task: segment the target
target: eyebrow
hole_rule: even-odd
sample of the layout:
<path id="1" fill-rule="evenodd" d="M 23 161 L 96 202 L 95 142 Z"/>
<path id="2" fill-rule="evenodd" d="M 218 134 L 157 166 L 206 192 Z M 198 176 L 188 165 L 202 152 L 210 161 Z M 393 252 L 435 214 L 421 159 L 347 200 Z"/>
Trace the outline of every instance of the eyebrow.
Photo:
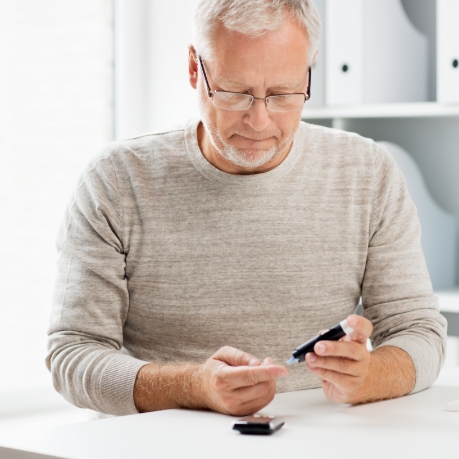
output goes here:
<path id="1" fill-rule="evenodd" d="M 248 87 L 246 84 L 232 80 L 224 78 L 225 77 L 220 77 L 218 82 L 213 80 L 219 87 L 221 83 L 221 85 L 226 86 L 237 87 L 235 88 L 245 89 L 249 91 L 255 89 L 252 87 Z M 267 88 L 267 92 L 275 90 L 294 90 L 300 87 L 304 82 L 303 80 L 302 82 L 286 83 L 275 85 L 271 87 Z"/>

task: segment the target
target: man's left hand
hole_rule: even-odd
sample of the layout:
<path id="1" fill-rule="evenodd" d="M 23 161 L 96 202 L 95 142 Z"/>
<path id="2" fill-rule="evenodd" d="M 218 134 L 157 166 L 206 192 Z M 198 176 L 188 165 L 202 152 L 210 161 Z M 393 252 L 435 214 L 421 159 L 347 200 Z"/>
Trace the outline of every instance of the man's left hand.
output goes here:
<path id="1" fill-rule="evenodd" d="M 355 330 L 338 341 L 321 341 L 315 344 L 314 351 L 306 355 L 306 363 L 310 371 L 321 379 L 324 392 L 329 401 L 340 403 L 353 403 L 367 376 L 371 357 L 367 347 L 367 340 L 373 331 L 373 324 L 368 320 L 358 315 L 350 315 L 347 323 Z"/>

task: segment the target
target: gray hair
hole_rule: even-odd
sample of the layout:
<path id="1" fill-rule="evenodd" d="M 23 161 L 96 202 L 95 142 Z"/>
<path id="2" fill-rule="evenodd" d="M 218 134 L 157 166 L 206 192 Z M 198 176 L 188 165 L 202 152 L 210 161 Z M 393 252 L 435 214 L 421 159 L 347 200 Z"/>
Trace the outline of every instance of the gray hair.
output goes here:
<path id="1" fill-rule="evenodd" d="M 318 48 L 321 30 L 321 22 L 319 14 L 313 0 L 200 0 L 195 10 L 193 29 L 193 44 L 198 53 L 208 60 L 213 59 L 213 51 L 212 36 L 218 23 L 221 22 L 228 30 L 233 31 L 252 37 L 259 37 L 268 32 L 278 30 L 282 25 L 286 17 L 292 17 L 306 30 L 309 40 L 309 55 L 310 63 Z"/>

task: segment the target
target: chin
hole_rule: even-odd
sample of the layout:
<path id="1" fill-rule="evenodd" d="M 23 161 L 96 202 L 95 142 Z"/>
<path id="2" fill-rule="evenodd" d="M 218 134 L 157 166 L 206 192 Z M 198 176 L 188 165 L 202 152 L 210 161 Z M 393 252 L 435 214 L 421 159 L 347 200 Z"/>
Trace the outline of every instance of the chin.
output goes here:
<path id="1" fill-rule="evenodd" d="M 251 150 L 241 149 L 227 145 L 220 153 L 223 157 L 235 165 L 246 168 L 252 169 L 260 167 L 268 163 L 278 156 L 280 152 L 278 146 L 265 150 Z"/>

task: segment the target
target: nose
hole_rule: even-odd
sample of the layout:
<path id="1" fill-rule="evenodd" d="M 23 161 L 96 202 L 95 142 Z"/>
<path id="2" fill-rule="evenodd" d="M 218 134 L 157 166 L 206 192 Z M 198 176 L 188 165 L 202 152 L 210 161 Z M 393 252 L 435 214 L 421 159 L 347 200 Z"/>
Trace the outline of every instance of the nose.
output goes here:
<path id="1" fill-rule="evenodd" d="M 244 116 L 244 123 L 251 127 L 254 131 L 262 131 L 270 125 L 271 121 L 270 114 L 267 108 L 266 103 L 264 99 L 255 99 L 251 107 L 247 111 Z"/>

